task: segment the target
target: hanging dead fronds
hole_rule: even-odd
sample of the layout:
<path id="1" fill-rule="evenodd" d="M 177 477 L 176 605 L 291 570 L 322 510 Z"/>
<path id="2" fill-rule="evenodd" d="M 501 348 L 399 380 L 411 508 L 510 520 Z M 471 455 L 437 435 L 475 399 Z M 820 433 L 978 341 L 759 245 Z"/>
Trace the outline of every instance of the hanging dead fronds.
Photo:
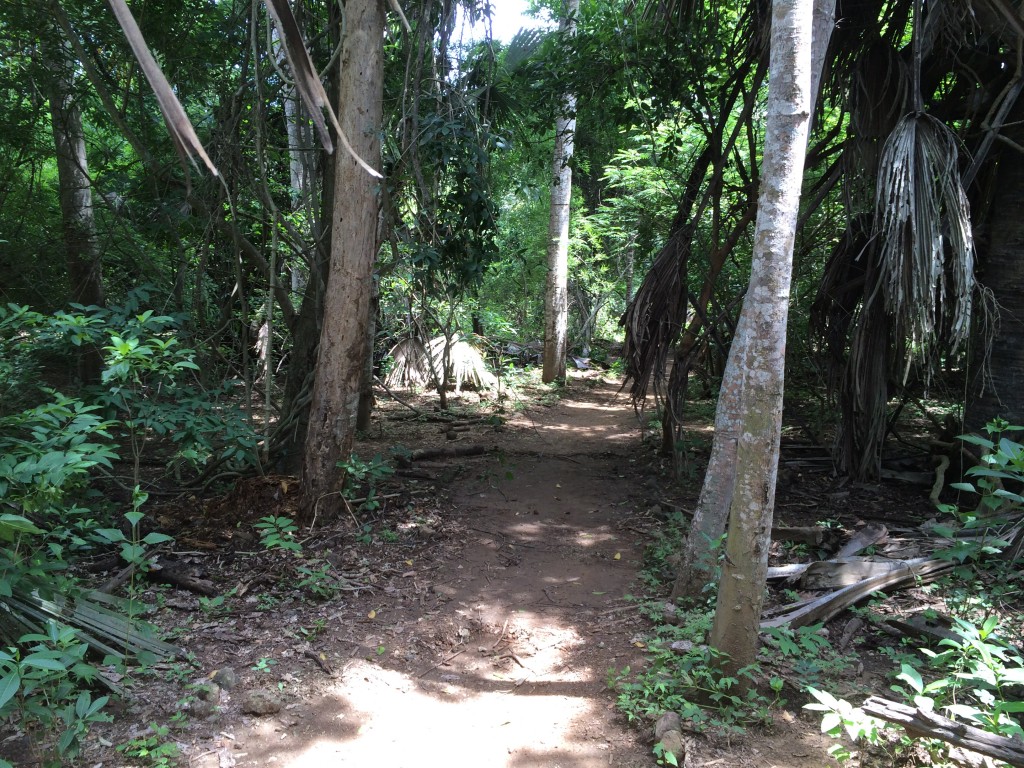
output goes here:
<path id="1" fill-rule="evenodd" d="M 687 306 L 686 274 L 692 227 L 677 227 L 653 263 L 620 321 L 625 330 L 623 353 L 626 382 L 631 382 L 630 393 L 635 409 L 643 408 L 653 382 L 656 397 L 660 397 L 662 384 L 665 380 L 667 358 L 685 323 Z"/>
<path id="2" fill-rule="evenodd" d="M 942 339 L 953 354 L 968 337 L 974 284 L 975 253 L 968 202 L 959 179 L 957 141 L 949 129 L 936 119 L 923 113 L 903 117 L 885 144 L 879 166 L 876 211 L 881 286 L 885 311 L 911 343 L 910 351 L 924 362 L 934 344 Z"/>

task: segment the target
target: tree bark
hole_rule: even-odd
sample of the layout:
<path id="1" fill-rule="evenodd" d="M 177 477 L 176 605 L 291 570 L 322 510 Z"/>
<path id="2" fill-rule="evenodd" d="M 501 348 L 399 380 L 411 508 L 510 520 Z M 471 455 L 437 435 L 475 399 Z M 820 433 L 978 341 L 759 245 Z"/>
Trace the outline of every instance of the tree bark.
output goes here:
<path id="1" fill-rule="evenodd" d="M 542 379 L 546 384 L 566 376 L 567 334 L 567 287 L 569 228 L 571 211 L 572 171 L 570 165 L 573 156 L 576 119 L 576 96 L 567 92 L 563 98 L 563 112 L 556 120 L 547 258 L 548 266 L 545 299 L 545 337 Z M 580 0 L 564 0 L 561 32 L 569 37 L 575 34 Z"/>
<path id="2" fill-rule="evenodd" d="M 999 306 L 999 320 L 990 348 L 986 349 L 985 326 L 976 322 L 972 379 L 965 415 L 965 430 L 979 431 L 996 416 L 1017 425 L 1024 424 L 1024 314 L 1021 310 L 1021 297 L 1024 293 L 1024 219 L 1021 215 L 1021 203 L 1024 198 L 1024 157 L 1017 147 L 1005 147 L 1000 154 L 994 188 L 1000 190 L 993 200 L 987 229 L 990 233 L 987 246 L 979 256 L 981 272 L 978 280 L 988 287 Z M 1013 143 L 1024 142 L 1024 103 L 1017 103 L 1002 133 Z"/>
<path id="3" fill-rule="evenodd" d="M 679 571 L 673 588 L 672 597 L 698 597 L 712 579 L 718 553 L 713 547 L 725 531 L 736 485 L 740 441 L 743 437 L 746 403 L 741 378 L 745 371 L 736 371 L 734 359 L 745 359 L 749 352 L 742 347 L 748 339 L 741 334 L 742 316 L 732 346 L 717 405 L 715 425 L 715 437 L 705 479 L 684 548 Z M 810 63 L 809 95 L 806 111 L 811 114 L 820 82 L 822 65 L 834 22 L 835 0 L 815 0 Z M 738 225 L 730 236 L 730 243 L 715 252 L 698 304 L 698 311 L 684 334 L 681 349 L 688 350 L 693 347 L 709 305 L 714 280 L 742 227 Z M 759 200 L 755 243 L 760 232 L 764 200 Z M 676 365 L 689 366 L 689 354 L 676 360 Z M 782 383 L 780 379 L 778 396 L 780 415 Z M 785 344 L 785 322 L 783 318 L 782 350 Z M 800 180 L 795 181 L 798 207 Z M 763 174 L 769 171 L 767 152 Z M 804 127 L 804 146 L 800 151 L 805 151 L 807 131 Z M 777 470 L 777 448 L 772 474 Z M 791 246 L 786 260 L 792 262 Z M 754 286 L 752 274 L 748 297 Z M 785 297 L 788 316 L 788 286 Z M 767 182 L 762 178 L 762 195 Z M 779 362 L 781 375 L 784 356 Z M 770 515 L 767 528 L 770 537 Z M 777 57 L 773 47 L 773 63 Z M 744 312 L 748 311 L 745 299 Z"/>
<path id="4" fill-rule="evenodd" d="M 73 77 L 73 60 L 62 39 L 55 37 L 47 47 L 48 64 L 53 76 L 49 95 L 51 119 L 56 156 L 66 262 L 69 276 L 71 302 L 87 306 L 104 306 L 101 255 L 97 238 L 82 116 L 76 98 Z M 78 357 L 78 373 L 83 383 L 99 382 L 103 366 L 102 353 L 98 347 L 87 344 Z"/>
<path id="5" fill-rule="evenodd" d="M 335 181 L 335 203 L 329 276 L 304 456 L 301 486 L 301 510 L 307 520 L 318 514 L 330 514 L 339 510 L 343 475 L 337 463 L 349 457 L 354 437 L 362 373 L 367 352 L 366 336 L 376 251 L 379 208 L 379 182 L 356 164 L 350 154 L 339 152 L 336 158 Z M 380 168 L 380 131 L 382 120 L 384 8 L 382 0 L 348 0 L 345 7 L 346 33 L 342 51 L 339 89 L 341 110 L 340 122 L 356 153 L 375 168 Z"/>
<path id="6" fill-rule="evenodd" d="M 766 579 L 781 430 L 786 336 L 793 251 L 812 101 L 811 88 L 812 0 L 775 0 L 772 13 L 771 52 L 765 141 L 751 276 L 723 381 L 719 415 L 726 416 L 730 400 L 736 407 L 732 434 L 716 435 L 715 441 L 735 440 L 734 477 L 729 512 L 729 527 L 710 644 L 723 653 L 723 671 L 743 682 L 737 671 L 756 660 L 758 633 Z M 711 466 L 704 485 L 724 482 L 717 472 L 729 470 Z"/>

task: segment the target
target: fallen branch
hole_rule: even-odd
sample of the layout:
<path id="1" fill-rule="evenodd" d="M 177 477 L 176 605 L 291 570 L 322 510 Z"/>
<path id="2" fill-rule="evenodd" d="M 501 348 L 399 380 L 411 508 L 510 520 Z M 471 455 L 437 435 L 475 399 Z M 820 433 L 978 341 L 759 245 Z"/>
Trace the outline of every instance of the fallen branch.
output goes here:
<path id="1" fill-rule="evenodd" d="M 414 461 L 421 459 L 444 458 L 454 458 L 481 455 L 485 453 L 488 449 L 481 445 L 469 445 L 467 446 L 448 446 L 440 448 L 414 450 L 407 455 L 396 457 L 400 467 L 409 469 Z"/>
<path id="2" fill-rule="evenodd" d="M 416 417 L 423 417 L 425 414 L 421 411 L 403 400 L 393 393 L 389 387 L 378 377 L 374 376 L 374 380 L 378 385 L 382 387 L 389 396 L 398 403 L 412 411 Z"/>
<path id="3" fill-rule="evenodd" d="M 857 583 L 820 597 L 780 608 L 785 613 L 761 622 L 761 630 L 774 627 L 789 626 L 794 628 L 827 621 L 842 611 L 877 591 L 920 584 L 933 580 L 953 566 L 949 561 L 933 559 L 918 558 L 901 562 L 900 566 L 889 572 L 870 577 Z"/>
<path id="4" fill-rule="evenodd" d="M 872 696 L 865 701 L 861 708 L 867 715 L 900 725 L 912 736 L 934 738 L 1005 762 L 1012 766 L 1024 766 L 1024 746 L 1017 740 L 987 732 L 981 729 L 903 704 Z"/>

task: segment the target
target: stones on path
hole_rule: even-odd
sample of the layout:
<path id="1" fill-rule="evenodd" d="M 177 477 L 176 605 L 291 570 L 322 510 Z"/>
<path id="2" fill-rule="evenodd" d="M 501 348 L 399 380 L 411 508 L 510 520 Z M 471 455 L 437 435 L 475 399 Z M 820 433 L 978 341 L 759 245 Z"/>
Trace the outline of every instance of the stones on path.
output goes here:
<path id="1" fill-rule="evenodd" d="M 661 716 L 655 725 L 655 739 L 665 753 L 670 753 L 675 757 L 677 765 L 682 765 L 685 756 L 686 748 L 681 732 L 682 726 L 681 719 L 677 713 L 669 712 Z"/>
<path id="2" fill-rule="evenodd" d="M 241 700 L 241 710 L 243 713 L 262 716 L 265 715 L 275 714 L 281 710 L 282 706 L 281 699 L 275 694 L 266 690 L 254 690 L 246 693 Z"/>

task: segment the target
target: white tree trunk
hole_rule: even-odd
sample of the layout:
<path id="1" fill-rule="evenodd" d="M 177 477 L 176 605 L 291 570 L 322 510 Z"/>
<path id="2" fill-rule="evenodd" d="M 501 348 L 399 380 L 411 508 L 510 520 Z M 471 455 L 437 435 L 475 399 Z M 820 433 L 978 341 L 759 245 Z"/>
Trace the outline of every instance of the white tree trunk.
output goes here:
<path id="1" fill-rule="evenodd" d="M 377 245 L 380 182 L 356 164 L 350 153 L 339 150 L 336 156 L 334 211 L 330 269 L 305 448 L 302 476 L 302 510 L 307 519 L 339 510 L 343 475 L 337 464 L 349 457 L 353 443 L 362 376 L 367 348 L 368 323 Z M 346 30 L 340 65 L 340 123 L 355 152 L 374 167 L 380 169 L 380 130 L 382 118 L 384 13 L 383 0 L 348 0 L 345 6 Z"/>
<path id="2" fill-rule="evenodd" d="M 46 55 L 52 79 L 49 95 L 51 119 L 56 158 L 66 260 L 69 277 L 71 302 L 87 305 L 103 306 L 104 302 L 101 255 L 96 233 L 91 183 L 88 170 L 86 143 L 81 111 L 76 100 L 73 74 L 77 65 L 63 39 L 47 40 Z M 102 353 L 90 344 L 79 356 L 79 374 L 83 381 L 91 383 L 98 381 L 102 370 Z"/>
<path id="3" fill-rule="evenodd" d="M 743 432 L 748 402 L 744 400 L 743 370 L 736 371 L 736 360 L 745 360 L 750 352 L 743 347 L 750 339 L 740 331 L 744 322 L 742 316 L 731 346 L 729 359 L 718 399 L 715 423 L 715 437 L 706 475 L 681 560 L 682 564 L 673 589 L 673 597 L 697 597 L 713 576 L 717 553 L 710 548 L 725 532 L 737 479 L 738 444 Z M 835 21 L 835 0 L 814 0 L 810 57 L 809 101 L 806 110 L 811 116 L 820 84 L 823 62 Z M 759 234 L 763 225 L 764 195 L 768 190 L 768 139 L 766 135 L 765 166 L 763 170 L 756 230 Z M 808 15 L 802 22 L 811 20 L 809 2 L 803 1 L 799 12 Z M 772 65 L 777 61 L 776 38 L 772 37 Z M 788 287 L 785 311 L 788 315 Z M 799 193 L 800 183 L 798 179 L 795 190 Z M 746 301 L 742 312 L 748 312 Z M 807 127 L 804 131 L 806 147 Z M 773 69 L 771 76 L 778 79 Z M 783 323 L 783 350 L 785 328 Z M 791 249 L 787 259 L 791 262 Z M 754 286 L 752 273 L 751 290 Z"/>
<path id="4" fill-rule="evenodd" d="M 766 129 L 751 277 L 722 384 L 723 397 L 737 406 L 729 440 L 735 440 L 735 462 L 725 554 L 710 644 L 727 655 L 724 671 L 731 675 L 755 661 L 760 617 L 766 579 L 778 461 L 783 398 L 786 335 L 794 243 L 810 117 L 811 95 L 812 0 L 773 0 L 771 50 Z M 704 483 L 717 482 L 710 471 Z"/>
<path id="5" fill-rule="evenodd" d="M 545 335 L 542 380 L 546 383 L 565 377 L 567 346 L 567 285 L 569 230 L 571 206 L 572 178 L 570 163 L 573 155 L 576 120 L 576 96 L 567 92 L 563 98 L 563 111 L 556 121 L 549 226 L 548 252 L 547 256 L 548 268 L 545 298 Z M 564 0 L 564 13 L 561 23 L 561 30 L 571 37 L 575 32 L 580 0 Z"/>

